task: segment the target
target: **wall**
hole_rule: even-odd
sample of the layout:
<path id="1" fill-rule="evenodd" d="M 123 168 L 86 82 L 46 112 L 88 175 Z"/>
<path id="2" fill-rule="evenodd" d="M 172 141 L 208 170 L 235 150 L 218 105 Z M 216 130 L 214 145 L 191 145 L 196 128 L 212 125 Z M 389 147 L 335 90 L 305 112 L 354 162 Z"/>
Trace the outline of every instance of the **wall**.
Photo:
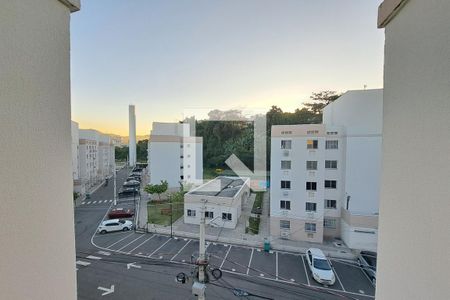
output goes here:
<path id="1" fill-rule="evenodd" d="M 447 272 L 450 268 L 450 203 L 449 199 L 450 191 L 449 179 L 450 169 L 450 80 L 450 0 L 435 0 L 429 1 L 409 0 L 385 28 L 386 41 L 385 48 L 383 143 L 383 163 L 380 205 L 377 290 L 376 295 L 377 299 L 448 299 L 450 288 Z"/>
<path id="2" fill-rule="evenodd" d="M 74 225 L 72 188 L 70 86 L 69 23 L 70 9 L 57 0 L 16 0 L 0 2 L 0 140 L 8 142 L 2 144 L 0 176 L 1 207 L 0 212 L 0 267 L 1 277 L 0 284 L 1 298 L 10 300 L 23 299 L 55 299 L 76 300 L 76 288 Z"/>
<path id="3" fill-rule="evenodd" d="M 160 184 L 161 180 L 167 180 L 170 187 L 179 187 L 180 178 L 181 172 L 180 165 L 181 167 L 181 161 L 180 157 L 182 153 L 179 142 L 150 142 L 149 155 L 149 164 L 151 184 Z"/>

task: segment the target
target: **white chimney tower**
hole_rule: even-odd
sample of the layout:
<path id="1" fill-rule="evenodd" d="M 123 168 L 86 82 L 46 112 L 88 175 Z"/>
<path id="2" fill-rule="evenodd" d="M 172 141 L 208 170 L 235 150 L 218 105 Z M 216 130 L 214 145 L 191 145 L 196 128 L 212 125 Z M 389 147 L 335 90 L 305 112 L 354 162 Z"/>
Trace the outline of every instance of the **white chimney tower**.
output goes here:
<path id="1" fill-rule="evenodd" d="M 136 164 L 136 125 L 135 110 L 135 106 L 133 105 L 129 105 L 129 165 L 131 166 L 135 166 Z"/>

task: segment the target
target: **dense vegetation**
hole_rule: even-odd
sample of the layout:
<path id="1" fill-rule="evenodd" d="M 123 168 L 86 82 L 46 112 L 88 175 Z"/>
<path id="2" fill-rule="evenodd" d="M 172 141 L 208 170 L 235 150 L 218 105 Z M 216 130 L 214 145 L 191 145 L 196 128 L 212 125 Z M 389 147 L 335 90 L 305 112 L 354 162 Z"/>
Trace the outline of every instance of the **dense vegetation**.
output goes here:
<path id="1" fill-rule="evenodd" d="M 196 121 L 196 135 L 203 137 L 203 162 L 206 174 L 211 176 L 220 174 L 222 172 L 216 172 L 216 168 L 223 169 L 222 173 L 227 174 L 231 172 L 225 163 L 225 161 L 233 152 L 248 168 L 253 169 L 253 122 L 248 122 L 239 110 L 231 110 L 227 111 L 213 110 L 208 115 L 210 120 L 202 120 Z M 338 98 L 341 95 L 333 91 L 324 91 L 317 93 L 313 93 L 310 98 L 311 102 L 303 103 L 304 107 L 293 112 L 283 112 L 281 108 L 274 106 L 266 113 L 267 131 L 267 167 L 270 168 L 270 138 L 272 125 L 313 124 L 318 124 L 322 122 L 322 112 L 324 107 Z M 225 121 L 230 119 L 243 121 Z"/>
<path id="2" fill-rule="evenodd" d="M 147 157 L 148 139 L 138 141 L 136 148 L 137 162 L 140 162 L 147 163 Z M 126 161 L 128 157 L 129 151 L 129 150 L 128 146 L 124 146 L 120 147 L 115 147 L 115 156 L 116 160 L 121 161 Z"/>

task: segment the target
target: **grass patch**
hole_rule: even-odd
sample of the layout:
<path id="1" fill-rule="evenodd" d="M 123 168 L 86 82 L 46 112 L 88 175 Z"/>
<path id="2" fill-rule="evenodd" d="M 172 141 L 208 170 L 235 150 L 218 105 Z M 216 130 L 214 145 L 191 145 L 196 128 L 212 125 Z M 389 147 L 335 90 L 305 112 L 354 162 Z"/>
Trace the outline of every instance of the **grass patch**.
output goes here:
<path id="1" fill-rule="evenodd" d="M 257 217 L 249 217 L 249 225 L 246 229 L 246 233 L 258 234 L 259 232 L 260 219 L 259 216 Z"/>
<path id="2" fill-rule="evenodd" d="M 172 222 L 174 222 L 178 219 L 183 216 L 184 210 L 184 203 L 180 202 L 174 202 L 172 205 L 172 211 L 171 209 L 171 205 L 169 202 L 154 204 L 149 202 L 147 206 L 148 214 L 148 223 L 156 224 L 160 225 L 169 226 L 171 218 L 170 214 L 172 213 Z"/>
<path id="3" fill-rule="evenodd" d="M 262 214 L 262 210 L 263 200 L 264 192 L 256 192 L 256 196 L 255 200 L 253 204 L 252 210 L 251 212 L 255 214 Z"/>

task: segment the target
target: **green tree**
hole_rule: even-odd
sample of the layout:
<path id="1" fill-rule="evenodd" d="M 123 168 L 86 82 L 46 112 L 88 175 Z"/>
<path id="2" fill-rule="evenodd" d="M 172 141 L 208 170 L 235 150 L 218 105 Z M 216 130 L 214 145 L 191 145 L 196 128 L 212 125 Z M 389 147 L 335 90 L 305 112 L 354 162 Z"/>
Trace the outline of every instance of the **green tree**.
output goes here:
<path id="1" fill-rule="evenodd" d="M 325 90 L 326 91 L 321 91 L 316 93 L 312 93 L 312 97 L 311 95 L 310 98 L 313 102 L 307 102 L 303 103 L 303 105 L 315 114 L 322 114 L 324 107 L 331 103 L 341 96 L 341 94 L 340 94 L 335 91 Z"/>
<path id="2" fill-rule="evenodd" d="M 148 154 L 147 150 L 148 148 L 148 139 L 143 140 L 139 141 L 138 140 L 136 147 L 136 151 L 137 161 L 140 162 L 147 162 L 147 158 Z"/>
<path id="3" fill-rule="evenodd" d="M 161 201 L 161 194 L 167 191 L 168 187 L 168 182 L 165 180 L 161 180 L 161 184 L 150 184 L 146 185 L 144 189 L 147 193 L 152 194 L 157 194 L 158 196 L 159 201 Z"/>

